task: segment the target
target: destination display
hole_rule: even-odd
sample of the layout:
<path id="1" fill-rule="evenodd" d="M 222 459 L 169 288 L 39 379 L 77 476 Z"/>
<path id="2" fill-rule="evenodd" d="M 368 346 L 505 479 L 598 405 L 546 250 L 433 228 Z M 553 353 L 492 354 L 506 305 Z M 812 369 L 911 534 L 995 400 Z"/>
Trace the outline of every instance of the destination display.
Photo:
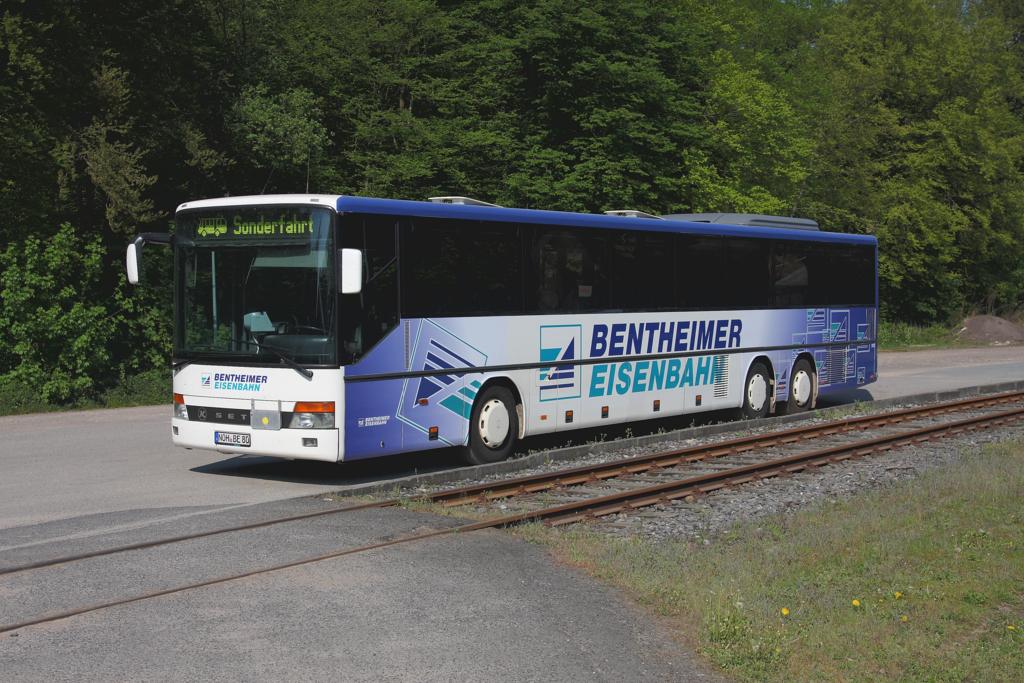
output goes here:
<path id="1" fill-rule="evenodd" d="M 270 239 L 305 237 L 313 236 L 314 224 L 313 215 L 292 211 L 273 214 L 268 213 L 248 214 L 219 215 L 200 217 L 197 221 L 195 232 L 198 240 Z"/>

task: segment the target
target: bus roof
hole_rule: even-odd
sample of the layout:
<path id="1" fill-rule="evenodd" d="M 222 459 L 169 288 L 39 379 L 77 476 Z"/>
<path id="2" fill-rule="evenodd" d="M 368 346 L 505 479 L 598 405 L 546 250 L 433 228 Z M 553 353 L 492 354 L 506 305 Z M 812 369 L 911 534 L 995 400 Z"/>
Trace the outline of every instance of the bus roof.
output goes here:
<path id="1" fill-rule="evenodd" d="M 785 239 L 808 241 L 857 243 L 874 245 L 878 242 L 874 236 L 776 227 L 745 226 L 722 223 L 695 222 L 668 216 L 662 219 L 613 216 L 608 215 L 557 211 L 372 198 L 341 195 L 283 194 L 279 195 L 255 195 L 199 200 L 181 204 L 177 210 L 270 204 L 302 204 L 335 208 L 340 213 L 357 213 L 541 224 L 604 229 L 630 230 Z"/>
<path id="2" fill-rule="evenodd" d="M 810 241 L 858 243 L 875 245 L 877 241 L 874 236 L 797 229 L 745 226 L 680 220 L 669 217 L 662 219 L 611 216 L 607 215 L 531 209 L 508 208 L 402 200 L 368 198 L 352 196 L 340 196 L 337 202 L 337 212 L 397 215 L 437 218 L 452 218 L 473 220 L 511 222 L 595 228 L 756 237 Z"/>
<path id="3" fill-rule="evenodd" d="M 321 206 L 335 209 L 340 195 L 296 194 L 277 194 L 275 195 L 261 195 L 231 196 L 186 202 L 179 205 L 177 211 L 207 208 L 217 208 L 279 204 Z"/>

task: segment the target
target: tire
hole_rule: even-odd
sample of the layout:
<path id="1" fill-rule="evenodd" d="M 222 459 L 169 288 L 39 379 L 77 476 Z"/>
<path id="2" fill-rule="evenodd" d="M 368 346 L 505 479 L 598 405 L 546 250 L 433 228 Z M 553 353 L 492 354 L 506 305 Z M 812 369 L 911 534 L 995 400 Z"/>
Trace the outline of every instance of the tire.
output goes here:
<path id="1" fill-rule="evenodd" d="M 469 430 L 469 445 L 463 451 L 462 458 L 468 465 L 479 465 L 493 463 L 507 459 L 513 452 L 519 431 L 518 418 L 514 396 L 508 388 L 498 385 L 489 387 L 480 394 L 474 404 L 471 416 Z"/>
<path id="2" fill-rule="evenodd" d="M 816 375 L 812 366 L 807 360 L 802 358 L 795 363 L 790 376 L 789 387 L 785 409 L 785 414 L 793 414 L 807 411 L 814 407 Z"/>
<path id="3" fill-rule="evenodd" d="M 759 361 L 752 364 L 743 387 L 743 405 L 741 409 L 742 416 L 747 419 L 755 419 L 764 417 L 768 414 L 771 404 L 771 379 L 767 368 L 764 363 Z"/>

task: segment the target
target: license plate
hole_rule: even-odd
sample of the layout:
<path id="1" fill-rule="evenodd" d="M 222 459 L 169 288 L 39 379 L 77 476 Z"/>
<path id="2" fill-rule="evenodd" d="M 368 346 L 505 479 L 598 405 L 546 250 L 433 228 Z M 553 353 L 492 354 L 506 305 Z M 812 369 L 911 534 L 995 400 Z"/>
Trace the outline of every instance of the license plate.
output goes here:
<path id="1" fill-rule="evenodd" d="M 220 445 L 225 445 L 243 447 L 251 447 L 251 435 L 247 433 L 223 432 L 215 431 L 215 444 Z"/>

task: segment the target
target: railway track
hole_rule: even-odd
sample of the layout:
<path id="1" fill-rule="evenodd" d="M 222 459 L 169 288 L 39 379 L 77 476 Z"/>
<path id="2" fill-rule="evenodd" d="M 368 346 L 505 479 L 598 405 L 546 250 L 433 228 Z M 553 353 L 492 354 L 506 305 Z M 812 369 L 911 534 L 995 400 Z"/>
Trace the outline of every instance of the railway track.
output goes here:
<path id="1" fill-rule="evenodd" d="M 904 409 L 881 414 L 856 417 L 736 438 L 718 442 L 573 468 L 444 490 L 424 496 L 431 501 L 450 506 L 483 503 L 500 499 L 579 485 L 598 483 L 602 481 L 713 460 L 732 458 L 751 452 L 874 429 L 879 429 L 960 412 L 980 410 L 996 406 L 1024 402 L 1024 391 L 990 396 L 976 397 L 938 404 Z"/>
<path id="2" fill-rule="evenodd" d="M 2 633 L 130 603 L 409 542 L 490 528 L 502 528 L 533 521 L 559 526 L 703 495 L 724 488 L 799 472 L 908 445 L 1024 420 L 1024 392 L 1012 392 L 811 425 L 582 467 L 435 492 L 417 498 L 445 505 L 485 505 L 513 497 L 524 501 L 520 510 L 455 526 L 357 547 L 345 548 L 308 558 L 45 615 L 0 627 Z M 362 509 L 397 506 L 398 498 L 385 501 L 320 511 L 198 533 L 167 538 L 7 568 L 1 574 L 12 574 L 103 556 Z M 544 496 L 574 490 L 580 492 L 552 505 Z M 616 488 L 594 491 L 594 485 L 607 486 L 614 480 Z M 777 453 L 795 447 L 796 452 Z"/>

